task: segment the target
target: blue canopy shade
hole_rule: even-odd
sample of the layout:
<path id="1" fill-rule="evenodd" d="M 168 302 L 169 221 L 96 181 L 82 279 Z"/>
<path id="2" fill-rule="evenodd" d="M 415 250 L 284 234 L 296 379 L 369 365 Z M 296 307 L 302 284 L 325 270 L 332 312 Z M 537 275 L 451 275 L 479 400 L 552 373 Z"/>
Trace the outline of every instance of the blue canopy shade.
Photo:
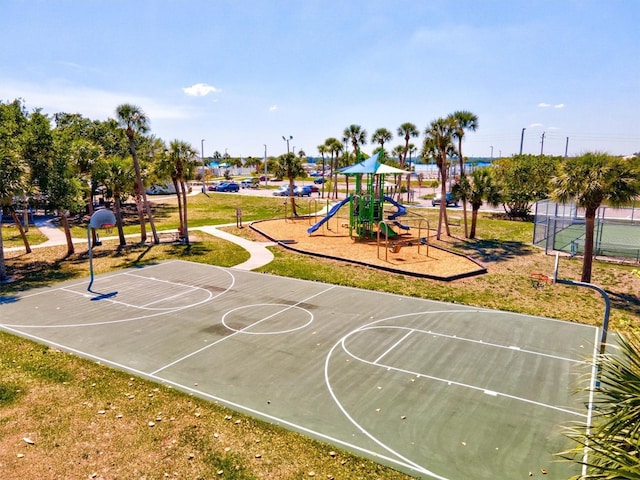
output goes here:
<path id="1" fill-rule="evenodd" d="M 407 171 L 383 164 L 378 161 L 379 153 L 378 153 L 356 164 L 340 169 L 339 172 L 346 175 L 367 174 L 398 174 L 409 173 Z"/>

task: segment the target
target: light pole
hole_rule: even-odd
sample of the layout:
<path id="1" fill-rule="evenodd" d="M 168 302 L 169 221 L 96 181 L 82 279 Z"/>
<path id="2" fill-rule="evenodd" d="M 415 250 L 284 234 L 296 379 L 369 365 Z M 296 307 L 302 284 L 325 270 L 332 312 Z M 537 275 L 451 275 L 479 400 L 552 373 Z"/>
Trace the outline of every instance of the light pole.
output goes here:
<path id="1" fill-rule="evenodd" d="M 522 155 L 523 145 L 524 131 L 525 133 L 526 128 L 522 128 L 521 136 L 520 149 L 520 155 Z"/>
<path id="2" fill-rule="evenodd" d="M 201 148 L 202 168 L 202 193 L 206 193 L 205 171 L 205 169 L 204 147 L 203 147 L 205 139 L 201 139 Z"/>
<path id="3" fill-rule="evenodd" d="M 289 146 L 289 141 L 293 139 L 293 136 L 289 136 L 289 138 L 287 138 L 284 136 L 282 136 L 282 138 L 285 142 L 286 140 L 287 148 L 287 153 L 290 153 Z"/>
<path id="4" fill-rule="evenodd" d="M 266 188 L 268 184 L 267 169 L 267 146 L 268 145 L 264 144 L 264 172 L 265 184 L 265 188 Z"/>
<path id="5" fill-rule="evenodd" d="M 490 146 L 491 153 L 490 154 L 490 158 L 493 159 L 493 153 L 494 147 L 492 146 Z"/>

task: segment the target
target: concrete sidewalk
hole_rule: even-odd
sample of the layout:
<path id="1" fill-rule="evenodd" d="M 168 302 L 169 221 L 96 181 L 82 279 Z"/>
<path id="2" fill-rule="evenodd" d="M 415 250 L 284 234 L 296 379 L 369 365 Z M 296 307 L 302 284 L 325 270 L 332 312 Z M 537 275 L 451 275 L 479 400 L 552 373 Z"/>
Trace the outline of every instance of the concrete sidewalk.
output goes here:
<path id="1" fill-rule="evenodd" d="M 271 262 L 274 257 L 267 247 L 275 245 L 275 242 L 255 242 L 229 233 L 219 229 L 221 227 L 235 225 L 231 224 L 190 228 L 190 231 L 199 230 L 203 232 L 217 237 L 235 244 L 247 250 L 250 254 L 249 260 L 233 267 L 242 270 L 251 270 L 258 268 Z M 31 246 L 32 249 L 42 248 L 62 245 L 66 245 L 66 237 L 63 231 L 55 226 L 53 223 L 54 218 L 39 218 L 34 220 L 34 226 L 38 228 L 43 235 L 47 236 L 48 240 L 40 244 Z M 86 244 L 86 238 L 72 238 L 73 244 Z M 19 247 L 15 247 L 5 248 L 4 251 L 8 252 L 25 250 L 23 246 Z M 158 231 L 158 234 L 165 233 L 177 233 L 177 230 L 166 230 L 162 231 Z M 118 239 L 117 235 L 108 237 L 102 237 L 102 240 Z M 139 236 L 137 233 L 126 237 L 134 237 Z"/>

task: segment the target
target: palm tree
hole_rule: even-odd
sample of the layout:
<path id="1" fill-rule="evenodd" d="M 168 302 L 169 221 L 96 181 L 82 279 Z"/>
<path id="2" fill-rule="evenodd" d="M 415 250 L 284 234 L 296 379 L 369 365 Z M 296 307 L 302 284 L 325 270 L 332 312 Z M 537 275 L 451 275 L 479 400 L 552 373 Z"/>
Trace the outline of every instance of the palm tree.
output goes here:
<path id="1" fill-rule="evenodd" d="M 397 130 L 398 136 L 404 138 L 405 144 L 399 156 L 399 160 L 400 168 L 404 169 L 406 165 L 406 161 L 407 155 L 411 148 L 410 139 L 419 137 L 419 131 L 413 123 L 409 122 L 404 122 Z M 398 201 L 401 201 L 401 176 L 399 176 L 397 183 Z M 410 188 L 410 178 L 411 172 L 407 176 L 407 192 Z"/>
<path id="2" fill-rule="evenodd" d="M 398 136 L 404 138 L 405 144 L 402 155 L 399 159 L 400 164 L 400 168 L 404 168 L 406 161 L 407 154 L 409 150 L 410 146 L 410 139 L 419 137 L 419 131 L 413 123 L 409 122 L 404 122 L 397 130 Z"/>
<path id="3" fill-rule="evenodd" d="M 353 149 L 356 163 L 358 162 L 360 146 L 367 143 L 367 133 L 365 129 L 358 125 L 352 124 L 343 130 L 343 140 L 346 142 L 351 142 Z"/>
<path id="4" fill-rule="evenodd" d="M 334 137 L 330 137 L 325 140 L 325 146 L 327 150 L 331 155 L 331 169 L 333 180 L 332 184 L 333 190 L 333 198 L 337 198 L 337 186 L 338 164 L 338 157 L 343 148 L 342 144 L 339 140 Z"/>
<path id="5" fill-rule="evenodd" d="M 585 237 L 584 254 L 581 281 L 587 283 L 591 281 L 592 264 L 594 253 L 594 242 L 595 220 L 598 209 L 605 202 L 612 206 L 619 206 L 629 203 L 632 199 L 640 194 L 640 162 L 610 156 L 600 152 L 589 152 L 579 157 L 569 158 L 560 163 L 558 176 L 552 182 L 554 189 L 551 194 L 552 199 L 562 203 L 572 200 L 577 206 L 585 209 Z"/>
<path id="6" fill-rule="evenodd" d="M 288 153 L 280 156 L 278 159 L 278 164 L 276 168 L 276 176 L 279 178 L 288 178 L 289 182 L 289 196 L 292 209 L 292 215 L 297 217 L 298 216 L 296 208 L 294 193 L 294 182 L 295 178 L 306 173 L 299 159 L 292 153 Z"/>
<path id="7" fill-rule="evenodd" d="M 463 111 L 456 111 L 452 114 L 448 116 L 453 120 L 455 127 L 453 134 L 453 138 L 458 140 L 458 154 L 461 177 L 465 175 L 464 166 L 464 158 L 462 152 L 462 141 L 466 131 L 475 131 L 478 127 L 478 117 L 471 112 L 462 110 Z M 463 211 L 465 238 L 469 238 L 468 230 L 467 215 L 466 202 L 462 201 Z"/>
<path id="8" fill-rule="evenodd" d="M 173 180 L 178 198 L 180 217 L 180 233 L 186 245 L 190 245 L 188 232 L 187 205 L 187 198 L 188 190 L 186 180 L 191 177 L 194 170 L 197 157 L 197 153 L 189 143 L 178 140 L 173 140 L 170 144 L 168 155 L 171 168 L 168 172 Z"/>
<path id="9" fill-rule="evenodd" d="M 321 156 L 322 160 L 322 177 L 323 181 L 321 187 L 321 198 L 324 198 L 324 192 L 325 184 L 324 180 L 325 174 L 325 159 L 324 154 L 329 152 L 329 150 L 326 144 L 322 144 L 317 146 L 317 149 Z"/>
<path id="10" fill-rule="evenodd" d="M 253 168 L 257 169 L 262 163 L 262 159 L 255 157 L 250 156 L 245 159 L 245 163 L 244 166 L 248 168 Z"/>
<path id="11" fill-rule="evenodd" d="M 425 129 L 425 138 L 423 144 L 423 156 L 434 158 L 439 169 L 441 180 L 441 198 L 438 223 L 437 234 L 437 239 L 441 240 L 441 234 L 442 224 L 444 223 L 447 236 L 450 236 L 450 231 L 447 219 L 446 206 L 446 189 L 448 162 L 448 158 L 454 151 L 452 141 L 455 126 L 451 119 L 441 117 L 431 122 L 430 126 Z"/>
<path id="12" fill-rule="evenodd" d="M 469 201 L 472 207 L 472 215 L 470 232 L 468 238 L 474 239 L 476 234 L 477 217 L 479 209 L 484 201 L 493 206 L 497 206 L 501 202 L 500 194 L 500 190 L 497 183 L 494 179 L 490 168 L 489 167 L 475 169 L 471 174 L 471 182 L 466 174 L 461 176 L 459 182 L 453 187 L 452 191 L 456 196 L 464 201 Z"/>
<path id="13" fill-rule="evenodd" d="M 113 199 L 114 211 L 119 239 L 119 245 L 122 247 L 126 245 L 126 241 L 123 229 L 121 205 L 121 197 L 130 195 L 128 194 L 133 191 L 136 180 L 133 164 L 131 159 L 115 155 L 97 161 L 94 165 L 92 173 L 97 182 L 101 183 L 107 188 L 107 192 Z"/>
<path id="14" fill-rule="evenodd" d="M 567 436 L 577 444 L 573 449 L 557 454 L 565 459 L 583 465 L 583 474 L 571 478 L 576 480 L 593 479 L 640 479 L 640 465 L 638 461 L 638 452 L 640 448 L 640 337 L 635 333 L 627 336 L 620 335 L 615 353 L 600 354 L 597 360 L 600 369 L 599 386 L 588 386 L 587 391 L 595 395 L 597 402 L 590 424 L 580 424 L 566 428 Z"/>
<path id="15" fill-rule="evenodd" d="M 148 131 L 149 127 L 149 122 L 147 117 L 140 107 L 129 104 L 122 104 L 115 109 L 119 125 L 123 127 L 129 142 L 129 147 L 133 160 L 137 184 L 137 193 L 141 196 L 143 205 L 147 215 L 152 232 L 154 244 L 159 244 L 159 238 L 155 226 L 153 218 L 142 179 L 141 171 L 136 149 L 135 140 L 136 133 L 144 133 Z M 146 233 L 143 220 L 141 227 L 141 241 L 143 244 L 146 240 Z"/>
<path id="16" fill-rule="evenodd" d="M 384 153 L 385 152 L 384 148 L 384 144 L 392 140 L 393 135 L 388 129 L 384 128 L 378 128 L 373 134 L 371 139 L 372 143 L 380 143 L 380 150 Z"/>

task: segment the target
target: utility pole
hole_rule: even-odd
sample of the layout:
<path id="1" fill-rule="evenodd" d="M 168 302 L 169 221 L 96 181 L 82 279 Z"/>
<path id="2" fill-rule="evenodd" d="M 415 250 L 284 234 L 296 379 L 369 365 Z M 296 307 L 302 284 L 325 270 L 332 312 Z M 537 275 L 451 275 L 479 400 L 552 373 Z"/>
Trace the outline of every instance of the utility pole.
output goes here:
<path id="1" fill-rule="evenodd" d="M 526 128 L 522 128 L 521 136 L 520 149 L 520 155 L 522 155 L 523 147 L 524 131 L 525 133 Z"/>
<path id="2" fill-rule="evenodd" d="M 205 139 L 201 139 L 201 149 L 202 169 L 202 193 L 206 193 L 206 189 L 205 174 L 206 169 L 205 164 L 204 149 L 203 144 L 204 146 Z"/>
<path id="3" fill-rule="evenodd" d="M 541 150 L 540 154 L 542 157 L 543 153 L 544 143 L 545 133 L 547 132 L 543 132 L 541 136 Z"/>
<path id="4" fill-rule="evenodd" d="M 268 184 L 267 169 L 267 146 L 266 144 L 262 144 L 264 145 L 264 172 L 265 184 L 265 188 L 266 188 Z"/>

